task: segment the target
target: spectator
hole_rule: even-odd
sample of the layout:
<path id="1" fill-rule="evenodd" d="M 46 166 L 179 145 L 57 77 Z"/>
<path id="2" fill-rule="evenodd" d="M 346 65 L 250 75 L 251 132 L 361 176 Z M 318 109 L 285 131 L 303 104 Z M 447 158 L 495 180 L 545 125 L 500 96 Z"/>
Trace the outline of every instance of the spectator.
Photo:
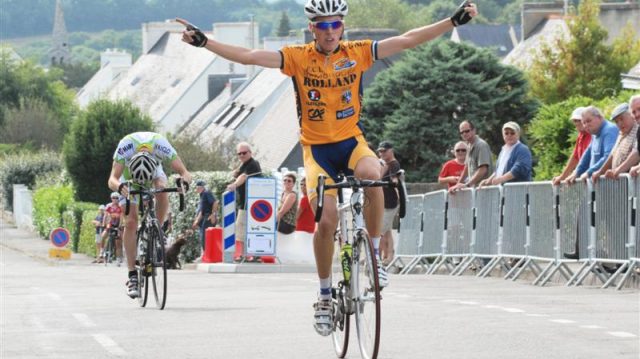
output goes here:
<path id="1" fill-rule="evenodd" d="M 455 158 L 444 163 L 438 178 L 438 183 L 443 184 L 447 184 L 449 189 L 455 185 L 460 181 L 465 179 L 460 178 L 464 171 L 467 152 L 467 146 L 465 142 L 461 141 L 456 143 L 452 152 Z"/>
<path id="2" fill-rule="evenodd" d="M 278 232 L 284 234 L 290 234 L 294 232 L 296 228 L 297 198 L 297 194 L 294 189 L 296 180 L 296 176 L 292 171 L 283 176 L 283 185 L 284 189 L 281 195 L 278 208 L 276 215 L 277 227 Z"/>
<path id="3" fill-rule="evenodd" d="M 315 220 L 313 211 L 310 205 L 309 199 L 307 193 L 306 183 L 306 179 L 307 178 L 303 177 L 300 182 L 300 190 L 302 195 L 298 207 L 296 215 L 296 230 L 305 232 L 313 234 L 315 231 Z"/>
<path id="4" fill-rule="evenodd" d="M 630 110 L 637 123 L 640 123 L 640 94 L 631 97 L 629 103 Z"/>
<path id="5" fill-rule="evenodd" d="M 574 183 L 579 178 L 585 180 L 595 172 L 600 169 L 610 154 L 615 144 L 618 133 L 617 127 L 613 124 L 605 120 L 600 110 L 593 106 L 589 106 L 583 111 L 582 120 L 585 129 L 592 134 L 591 142 L 581 158 L 576 169 L 567 179 L 568 184 Z"/>
<path id="6" fill-rule="evenodd" d="M 103 249 L 102 240 L 103 223 L 105 215 L 104 216 L 105 209 L 105 205 L 100 205 L 98 209 L 98 213 L 92 222 L 94 226 L 96 231 L 95 235 L 96 255 L 95 260 L 91 263 L 103 263 L 102 252 Z"/>
<path id="7" fill-rule="evenodd" d="M 637 134 L 639 126 L 632 115 L 629 111 L 629 106 L 626 102 L 617 106 L 612 113 L 611 121 L 616 123 L 619 133 L 615 144 L 611 153 L 601 168 L 593 173 L 592 177 L 592 181 L 596 182 L 603 173 L 607 178 L 617 178 L 620 173 L 626 173 L 633 165 L 637 164 L 640 159 L 637 148 Z"/>
<path id="8" fill-rule="evenodd" d="M 386 266 L 394 259 L 394 240 L 392 230 L 393 221 L 398 211 L 399 206 L 397 189 L 393 188 L 383 187 L 384 205 L 383 223 L 381 231 L 382 235 L 380 245 L 380 257 L 384 266 Z M 382 141 L 377 150 L 381 160 L 384 162 L 382 170 L 382 180 L 390 180 L 397 183 L 397 178 L 394 176 L 401 168 L 399 163 L 395 157 L 393 146 L 389 141 Z"/>
<path id="9" fill-rule="evenodd" d="M 194 229 L 199 229 L 199 234 L 203 253 L 205 249 L 205 232 L 207 228 L 217 225 L 219 202 L 211 191 L 206 188 L 206 182 L 203 180 L 196 180 L 196 191 L 199 195 L 199 205 L 197 209 L 196 216 L 191 227 Z"/>
<path id="10" fill-rule="evenodd" d="M 463 122 L 459 125 L 460 135 L 467 144 L 468 151 L 464 170 L 457 184 L 448 189 L 450 193 L 455 193 L 458 189 L 476 186 L 483 180 L 489 177 L 493 171 L 492 153 L 488 144 L 477 135 L 475 126 L 468 120 Z"/>
<path id="11" fill-rule="evenodd" d="M 248 177 L 261 175 L 261 168 L 259 162 L 252 157 L 252 151 L 250 146 L 247 142 L 242 142 L 237 145 L 237 154 L 241 162 L 241 166 L 234 171 L 235 180 L 227 186 L 226 191 L 237 191 L 236 196 L 236 202 L 237 210 L 235 227 L 236 245 L 236 249 L 234 257 L 234 262 L 241 262 L 246 234 L 246 221 L 247 217 L 246 208 L 246 188 L 245 184 Z M 246 259 L 252 261 L 252 257 Z"/>
<path id="12" fill-rule="evenodd" d="M 511 121 L 504 124 L 502 130 L 503 139 L 505 143 L 500 152 L 497 160 L 496 171 L 488 178 L 481 182 L 481 186 L 492 185 L 497 185 L 509 182 L 522 182 L 531 181 L 532 177 L 532 160 L 531 153 L 528 147 L 519 141 L 521 132 L 520 127 L 516 122 Z"/>
<path id="13" fill-rule="evenodd" d="M 553 178 L 551 183 L 556 186 L 560 184 L 564 180 L 575 170 L 583 154 L 589 146 L 591 139 L 591 134 L 587 131 L 582 122 L 582 114 L 585 108 L 586 107 L 577 107 L 572 113 L 570 119 L 573 123 L 578 133 L 575 146 L 572 155 L 560 175 Z"/>

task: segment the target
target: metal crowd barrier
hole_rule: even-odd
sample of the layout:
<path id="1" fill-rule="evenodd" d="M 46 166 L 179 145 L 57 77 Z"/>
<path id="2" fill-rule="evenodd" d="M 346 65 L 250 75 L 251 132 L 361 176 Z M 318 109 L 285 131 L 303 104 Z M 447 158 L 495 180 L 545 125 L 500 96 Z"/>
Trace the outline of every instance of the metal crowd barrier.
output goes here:
<path id="1" fill-rule="evenodd" d="M 578 181 L 571 185 L 564 183 L 556 187 L 547 182 L 515 183 L 478 189 L 466 189 L 450 195 L 444 190 L 409 197 L 407 215 L 401 222 L 397 255 L 392 263 L 403 267 L 401 274 L 408 274 L 419 265 L 430 275 L 444 267 L 451 275 L 460 275 L 468 269 L 476 269 L 479 277 L 489 276 L 496 268 L 506 272 L 505 279 L 517 280 L 527 269 L 535 275 L 534 285 L 546 285 L 556 273 L 567 280 L 567 285 L 579 285 L 591 274 L 603 283 L 603 288 L 613 285 L 620 289 L 637 268 L 640 272 L 640 232 L 635 229 L 639 219 L 636 196 L 640 195 L 640 180 L 623 175 L 616 179 L 602 178 L 594 184 L 589 181 Z M 567 263 L 576 261 L 583 264 L 574 274 Z M 547 264 L 541 268 L 540 262 Z"/>

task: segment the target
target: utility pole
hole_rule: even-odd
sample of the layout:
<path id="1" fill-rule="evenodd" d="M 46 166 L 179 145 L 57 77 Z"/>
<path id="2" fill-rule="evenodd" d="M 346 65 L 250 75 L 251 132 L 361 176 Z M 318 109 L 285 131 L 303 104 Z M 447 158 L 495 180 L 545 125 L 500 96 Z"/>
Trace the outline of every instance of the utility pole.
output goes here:
<path id="1" fill-rule="evenodd" d="M 253 14 L 249 14 L 250 20 L 250 37 L 249 35 L 250 47 L 251 49 L 255 49 L 255 23 L 254 18 L 255 20 L 255 15 Z M 250 65 L 247 70 L 247 78 L 251 78 L 255 72 L 255 67 L 254 65 Z"/>

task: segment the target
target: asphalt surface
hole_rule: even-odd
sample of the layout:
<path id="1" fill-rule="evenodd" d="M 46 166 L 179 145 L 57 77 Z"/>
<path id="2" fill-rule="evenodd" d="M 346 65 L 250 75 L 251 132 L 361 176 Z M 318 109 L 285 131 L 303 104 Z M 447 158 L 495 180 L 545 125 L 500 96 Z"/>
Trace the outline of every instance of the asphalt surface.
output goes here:
<path id="1" fill-rule="evenodd" d="M 313 273 L 210 273 L 193 269 L 170 271 L 168 300 L 165 311 L 156 310 L 152 301 L 147 308 L 141 308 L 125 295 L 126 269 L 92 264 L 91 258 L 76 254 L 68 261 L 47 259 L 49 243 L 4 221 L 0 225 L 0 358 L 335 358 L 330 339 L 317 336 L 312 327 L 312 306 L 317 292 L 317 281 Z M 499 278 L 452 277 L 444 275 L 392 275 L 390 287 L 383 291 L 381 358 L 640 358 L 640 293 L 639 289 L 603 290 L 594 286 L 566 287 L 556 284 L 540 287 L 530 285 L 528 280 L 506 281 Z M 359 358 L 355 335 L 351 336 L 348 358 Z"/>

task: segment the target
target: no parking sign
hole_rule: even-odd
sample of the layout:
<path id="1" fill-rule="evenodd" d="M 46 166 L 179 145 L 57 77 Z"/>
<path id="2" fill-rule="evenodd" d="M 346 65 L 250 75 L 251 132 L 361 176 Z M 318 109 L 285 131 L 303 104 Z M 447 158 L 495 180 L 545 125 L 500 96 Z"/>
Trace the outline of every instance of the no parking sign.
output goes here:
<path id="1" fill-rule="evenodd" d="M 49 238 L 51 242 L 56 248 L 49 248 L 49 257 L 53 258 L 66 259 L 70 259 L 71 255 L 71 251 L 66 246 L 69 242 L 70 238 L 70 234 L 68 230 L 64 228 L 56 228 L 50 232 Z"/>
<path id="2" fill-rule="evenodd" d="M 276 245 L 275 240 L 276 220 L 276 180 L 269 178 L 254 178 L 252 177 L 247 179 L 247 222 L 246 251 L 247 255 L 275 255 L 276 249 Z"/>

